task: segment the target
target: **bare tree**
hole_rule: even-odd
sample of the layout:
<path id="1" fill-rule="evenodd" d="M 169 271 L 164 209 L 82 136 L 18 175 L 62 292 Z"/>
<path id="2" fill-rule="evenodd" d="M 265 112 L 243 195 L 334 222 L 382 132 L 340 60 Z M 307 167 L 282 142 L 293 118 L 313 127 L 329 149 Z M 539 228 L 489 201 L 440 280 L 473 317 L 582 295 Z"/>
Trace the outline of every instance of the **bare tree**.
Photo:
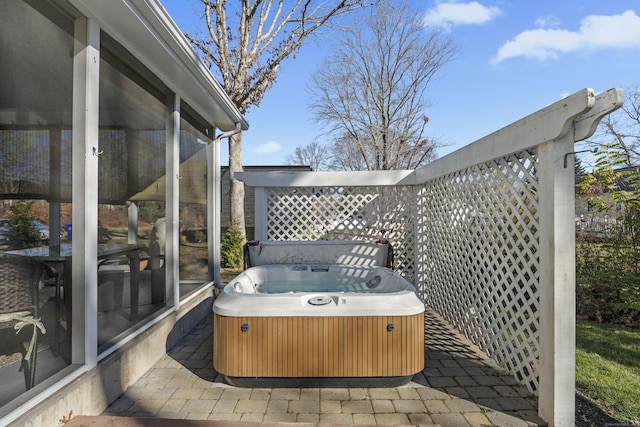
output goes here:
<path id="1" fill-rule="evenodd" d="M 305 146 L 297 146 L 293 154 L 286 155 L 286 160 L 289 165 L 307 165 L 311 167 L 313 171 L 329 170 L 331 162 L 330 156 L 329 147 L 321 145 L 317 142 L 313 142 Z"/>
<path id="2" fill-rule="evenodd" d="M 589 147 L 616 153 L 618 166 L 640 166 L 640 86 L 635 85 L 625 91 L 625 101 L 621 108 L 603 118 L 599 124 L 597 130 L 591 138 L 582 144 Z"/>
<path id="3" fill-rule="evenodd" d="M 334 153 L 342 150 L 345 154 L 358 156 L 359 160 L 336 159 L 338 167 L 343 161 L 347 170 L 361 162 L 367 170 L 414 168 L 434 159 L 438 141 L 426 136 L 425 130 L 429 118 L 424 113 L 428 106 L 427 91 L 429 84 L 444 65 L 455 57 L 456 48 L 451 39 L 438 29 L 428 31 L 424 27 L 420 14 L 406 6 L 395 7 L 389 2 L 379 5 L 367 16 L 342 33 L 335 51 L 312 77 L 311 89 L 312 99 L 311 107 L 315 120 L 328 128 L 328 135 L 335 139 Z"/>
<path id="4" fill-rule="evenodd" d="M 332 152 L 330 170 L 339 171 L 356 171 L 367 170 L 366 158 L 362 156 L 358 149 L 358 146 L 353 139 L 347 132 L 340 137 L 337 137 L 332 146 L 331 151 Z"/>
<path id="5" fill-rule="evenodd" d="M 204 61 L 221 81 L 222 86 L 240 112 L 245 113 L 252 106 L 258 106 L 267 91 L 276 82 L 278 69 L 285 59 L 295 56 L 305 41 L 320 28 L 327 26 L 338 17 L 367 5 L 366 0 L 295 0 L 291 1 L 279 0 L 201 0 L 204 7 L 204 17 L 208 31 L 202 36 L 185 35 L 201 53 Z M 231 219 L 246 234 L 244 215 L 244 189 L 242 182 L 235 180 L 234 174 L 242 170 L 241 148 L 242 144 L 242 132 L 229 139 L 229 166 L 231 178 L 230 198 Z"/>

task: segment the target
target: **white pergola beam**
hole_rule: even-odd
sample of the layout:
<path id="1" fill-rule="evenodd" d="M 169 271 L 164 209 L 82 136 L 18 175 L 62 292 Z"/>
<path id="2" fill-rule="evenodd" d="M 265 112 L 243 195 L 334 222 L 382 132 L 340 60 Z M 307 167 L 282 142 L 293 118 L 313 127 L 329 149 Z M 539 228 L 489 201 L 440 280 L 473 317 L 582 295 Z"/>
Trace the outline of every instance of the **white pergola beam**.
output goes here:
<path id="1" fill-rule="evenodd" d="M 283 171 L 261 172 L 241 172 L 235 174 L 236 179 L 243 181 L 246 185 L 257 187 L 310 187 L 373 186 L 406 185 L 411 185 L 414 171 L 410 170 L 391 170 L 387 171 L 357 171 L 335 172 L 293 172 Z"/>
<path id="2" fill-rule="evenodd" d="M 531 148 L 543 143 L 557 139 L 566 134 L 574 119 L 592 109 L 595 103 L 594 89 L 586 88 L 517 121 L 421 168 L 416 171 L 416 183 L 425 183 L 435 178 L 504 156 Z"/>

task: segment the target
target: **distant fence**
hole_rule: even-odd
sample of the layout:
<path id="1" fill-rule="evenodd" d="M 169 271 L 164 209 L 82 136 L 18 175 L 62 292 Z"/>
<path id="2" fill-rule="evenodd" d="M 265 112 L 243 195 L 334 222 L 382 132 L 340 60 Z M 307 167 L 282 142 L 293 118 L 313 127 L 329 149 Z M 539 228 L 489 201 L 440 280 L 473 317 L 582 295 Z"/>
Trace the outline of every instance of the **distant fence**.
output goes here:
<path id="1" fill-rule="evenodd" d="M 599 237 L 612 237 L 625 232 L 625 226 L 623 222 L 609 216 L 601 217 L 582 217 L 576 217 L 575 224 L 576 233 L 583 235 Z"/>

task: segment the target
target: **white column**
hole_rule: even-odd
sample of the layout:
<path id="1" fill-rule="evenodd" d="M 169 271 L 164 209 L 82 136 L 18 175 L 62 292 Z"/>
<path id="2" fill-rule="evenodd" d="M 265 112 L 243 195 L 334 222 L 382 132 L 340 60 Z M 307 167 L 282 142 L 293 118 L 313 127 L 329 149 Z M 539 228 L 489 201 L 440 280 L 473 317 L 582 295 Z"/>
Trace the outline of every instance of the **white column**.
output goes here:
<path id="1" fill-rule="evenodd" d="M 128 223 L 128 244 L 137 244 L 138 242 L 139 216 L 138 203 L 135 201 L 129 204 L 127 209 Z"/>
<path id="2" fill-rule="evenodd" d="M 72 287 L 72 363 L 93 366 L 97 365 L 97 279 L 98 183 L 99 121 L 100 29 L 97 23 L 90 19 L 77 19 L 75 23 L 75 38 L 73 68 L 73 131 L 72 142 L 73 148 L 72 163 L 73 237 L 72 245 L 73 255 L 72 284 L 65 283 L 66 290 Z"/>
<path id="3" fill-rule="evenodd" d="M 49 151 L 50 155 L 49 168 L 50 173 L 49 178 L 49 231 L 49 246 L 51 253 L 60 253 L 61 207 L 61 161 L 62 129 L 58 127 L 49 129 Z"/>
<path id="4" fill-rule="evenodd" d="M 215 281 L 216 285 L 221 286 L 222 282 L 221 277 L 221 250 L 220 246 L 221 232 L 221 223 L 220 219 L 221 211 L 221 181 L 220 158 L 220 146 L 221 140 L 217 138 L 208 145 L 207 152 L 207 227 L 208 235 L 207 239 L 208 245 L 208 265 L 209 277 Z M 212 134 L 216 132 L 214 129 Z"/>
<path id="5" fill-rule="evenodd" d="M 165 253 L 165 274 L 166 304 L 177 308 L 179 304 L 179 188 L 180 158 L 180 111 L 181 99 L 179 95 L 168 96 L 167 105 L 166 128 L 166 190 L 165 199 L 166 230 Z"/>
<path id="6" fill-rule="evenodd" d="M 540 324 L 539 415 L 552 426 L 571 426 L 575 425 L 575 288 L 575 232 L 574 228 L 575 206 L 574 181 L 574 155 L 569 155 L 567 159 L 567 168 L 563 166 L 565 154 L 574 151 L 573 129 L 569 129 L 566 135 L 557 140 L 540 145 L 538 149 L 539 161 L 538 175 L 539 179 L 540 239 L 539 251 L 540 263 Z"/>

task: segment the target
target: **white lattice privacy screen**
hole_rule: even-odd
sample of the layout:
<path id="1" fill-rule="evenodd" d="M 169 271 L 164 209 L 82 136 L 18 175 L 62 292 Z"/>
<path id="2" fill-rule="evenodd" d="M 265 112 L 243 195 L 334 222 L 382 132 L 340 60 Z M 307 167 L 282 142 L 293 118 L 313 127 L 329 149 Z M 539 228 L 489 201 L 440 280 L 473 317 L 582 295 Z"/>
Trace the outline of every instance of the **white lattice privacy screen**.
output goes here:
<path id="1" fill-rule="evenodd" d="M 416 199 L 413 186 L 402 186 L 388 187 L 375 186 L 371 187 L 316 187 L 306 188 L 274 187 L 268 188 L 267 195 L 268 213 L 266 217 L 267 240 L 333 240 L 337 239 L 352 240 L 369 240 L 383 238 L 388 239 L 394 248 L 394 269 L 410 281 L 414 280 L 413 245 L 415 228 L 414 224 Z"/>
<path id="2" fill-rule="evenodd" d="M 621 106 L 624 97 L 621 90 L 613 89 L 596 96 L 591 89 L 585 89 L 415 171 L 270 173 L 258 172 L 243 173 L 238 177 L 256 188 L 256 238 L 274 240 L 359 239 L 388 238 L 395 249 L 395 269 L 415 284 L 427 303 L 538 396 L 539 415 L 551 425 L 572 425 L 575 414 L 575 325 L 574 144 L 591 136 L 601 118 Z"/>
<path id="3" fill-rule="evenodd" d="M 533 391 L 538 389 L 537 367 L 539 283 L 537 178 L 535 149 L 494 160 L 440 177 L 426 184 L 420 192 L 420 263 L 424 280 L 424 293 L 427 303 L 462 331 L 483 350 L 514 374 Z"/>

